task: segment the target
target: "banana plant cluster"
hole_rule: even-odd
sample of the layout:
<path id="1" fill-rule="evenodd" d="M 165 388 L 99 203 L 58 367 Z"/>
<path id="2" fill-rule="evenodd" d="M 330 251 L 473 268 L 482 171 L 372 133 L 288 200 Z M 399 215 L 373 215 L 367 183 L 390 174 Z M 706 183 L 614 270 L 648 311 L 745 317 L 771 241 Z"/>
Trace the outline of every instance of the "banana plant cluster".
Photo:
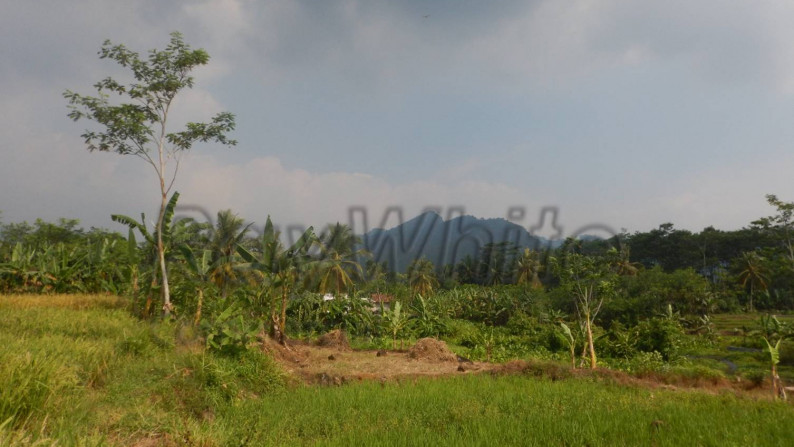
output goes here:
<path id="1" fill-rule="evenodd" d="M 42 243 L 37 248 L 19 241 L 14 245 L 7 257 L 0 262 L 0 290 L 4 293 L 97 293 L 102 292 L 121 293 L 120 286 L 124 273 L 118 266 L 117 259 L 122 250 L 119 238 L 106 237 L 100 240 L 92 240 L 86 237 L 78 242 Z"/>

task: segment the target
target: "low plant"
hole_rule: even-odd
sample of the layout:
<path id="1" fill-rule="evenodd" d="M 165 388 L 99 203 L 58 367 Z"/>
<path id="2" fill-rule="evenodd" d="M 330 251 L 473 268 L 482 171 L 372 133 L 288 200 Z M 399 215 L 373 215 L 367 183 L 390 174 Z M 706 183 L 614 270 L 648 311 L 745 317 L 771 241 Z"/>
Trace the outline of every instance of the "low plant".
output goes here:
<path id="1" fill-rule="evenodd" d="M 212 351 L 227 355 L 237 356 L 248 349 L 248 345 L 254 340 L 260 330 L 259 324 L 252 324 L 247 321 L 241 309 L 234 304 L 232 304 L 212 319 L 202 321 L 202 328 L 205 334 L 207 348 Z"/>

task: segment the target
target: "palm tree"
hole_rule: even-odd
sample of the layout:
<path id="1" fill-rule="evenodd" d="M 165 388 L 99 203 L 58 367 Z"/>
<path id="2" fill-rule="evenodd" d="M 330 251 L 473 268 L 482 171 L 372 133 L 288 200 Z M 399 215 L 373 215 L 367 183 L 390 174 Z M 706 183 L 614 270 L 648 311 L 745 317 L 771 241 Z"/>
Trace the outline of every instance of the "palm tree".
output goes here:
<path id="1" fill-rule="evenodd" d="M 355 235 L 350 227 L 343 224 L 337 223 L 334 225 L 329 225 L 326 231 L 319 238 L 320 243 L 321 255 L 333 253 L 338 253 L 342 258 L 347 258 L 361 253 L 361 251 L 355 251 L 355 246 L 361 243 L 361 239 Z"/>
<path id="2" fill-rule="evenodd" d="M 212 233 L 210 244 L 210 249 L 212 253 L 212 270 L 210 274 L 211 279 L 220 289 L 222 298 L 226 298 L 229 284 L 235 281 L 238 276 L 234 269 L 237 246 L 241 243 L 252 224 L 245 225 L 244 221 L 229 210 L 217 212 L 217 221 Z"/>
<path id="3" fill-rule="evenodd" d="M 431 294 L 434 288 L 438 287 L 438 283 L 433 263 L 428 258 L 421 258 L 413 261 L 409 266 L 407 270 L 408 283 L 414 292 L 423 296 L 427 296 Z"/>
<path id="4" fill-rule="evenodd" d="M 762 264 L 763 258 L 754 252 L 744 252 L 741 256 L 739 262 L 739 267 L 743 269 L 739 273 L 738 279 L 745 288 L 749 285 L 750 290 L 749 297 L 749 307 L 750 313 L 754 311 L 753 301 L 754 295 L 756 289 L 767 290 L 769 282 L 769 278 L 766 274 L 766 270 Z"/>
<path id="5" fill-rule="evenodd" d="M 368 254 L 362 249 L 356 250 L 356 245 L 362 243 L 349 226 L 338 223 L 330 226 L 316 241 L 320 252 L 319 259 L 311 265 L 311 274 L 306 278 L 307 284 L 322 294 L 332 292 L 337 295 L 345 294 L 352 289 L 356 280 L 363 279 L 364 273 L 358 259 Z"/>
<path id="6" fill-rule="evenodd" d="M 354 284 L 353 278 L 361 278 L 363 275 L 362 268 L 358 262 L 351 260 L 343 259 L 340 253 L 334 251 L 329 254 L 327 258 L 317 261 L 314 265 L 314 273 L 317 284 L 317 290 L 321 295 L 332 291 L 337 297 L 345 294 L 353 288 Z"/>
<path id="7" fill-rule="evenodd" d="M 271 302 L 270 309 L 270 320 L 269 335 L 283 345 L 286 343 L 285 332 L 287 303 L 299 276 L 309 260 L 308 249 L 316 239 L 312 227 L 308 228 L 294 245 L 285 250 L 280 240 L 280 232 L 276 231 L 268 215 L 261 241 L 259 257 L 238 243 L 237 251 L 246 263 L 239 266 L 258 274 L 259 279 L 268 292 L 278 290 L 281 296 L 281 302 L 280 311 L 276 308 L 275 303 Z"/>
<path id="8" fill-rule="evenodd" d="M 528 284 L 533 288 L 541 288 L 542 284 L 539 278 L 539 274 L 541 269 L 541 263 L 539 257 L 539 253 L 526 247 L 521 256 L 517 259 L 515 268 L 516 270 L 516 283 L 520 285 L 523 284 Z"/>

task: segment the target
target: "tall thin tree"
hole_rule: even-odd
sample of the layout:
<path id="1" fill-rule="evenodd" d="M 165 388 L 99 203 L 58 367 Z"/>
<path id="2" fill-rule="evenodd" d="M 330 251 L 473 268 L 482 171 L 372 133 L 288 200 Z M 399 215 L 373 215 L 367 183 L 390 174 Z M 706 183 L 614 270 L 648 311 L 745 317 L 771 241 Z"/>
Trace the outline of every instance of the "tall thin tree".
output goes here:
<path id="1" fill-rule="evenodd" d="M 170 132 L 168 127 L 175 98 L 182 91 L 193 87 L 194 79 L 190 74 L 194 68 L 208 63 L 210 55 L 203 49 L 194 50 L 184 42 L 181 33 L 173 32 L 168 46 L 163 50 L 150 50 L 146 59 L 124 46 L 105 41 L 99 53 L 101 59 L 109 59 L 130 70 L 134 81 L 125 85 L 110 76 L 96 83 L 97 96 L 85 96 L 66 89 L 63 95 L 68 100 L 70 111 L 68 116 L 75 121 L 85 119 L 98 123 L 101 130 L 87 130 L 82 134 L 89 151 L 115 152 L 121 155 L 133 155 L 142 159 L 154 169 L 158 179 L 161 199 L 156 227 L 158 261 L 162 283 L 163 314 L 169 315 L 172 308 L 162 233 L 162 228 L 168 197 L 177 175 L 181 155 L 198 142 L 214 142 L 231 146 L 237 143 L 226 136 L 235 126 L 234 114 L 226 112 L 215 115 L 209 123 L 187 123 L 185 129 L 179 132 Z M 128 102 L 110 103 L 111 95 L 124 97 Z"/>

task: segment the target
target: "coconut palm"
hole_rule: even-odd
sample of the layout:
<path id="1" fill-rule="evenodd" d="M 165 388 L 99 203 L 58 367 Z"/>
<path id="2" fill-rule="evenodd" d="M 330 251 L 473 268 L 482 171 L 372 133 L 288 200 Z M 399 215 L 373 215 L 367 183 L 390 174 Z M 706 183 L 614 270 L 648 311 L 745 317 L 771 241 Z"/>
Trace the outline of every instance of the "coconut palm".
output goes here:
<path id="1" fill-rule="evenodd" d="M 756 290 L 767 290 L 769 282 L 769 278 L 766 274 L 766 270 L 763 265 L 763 258 L 754 252 L 744 252 L 739 259 L 739 267 L 742 269 L 737 277 L 743 288 L 749 287 L 749 307 L 750 313 L 754 311 L 753 301 L 754 295 Z"/>
<path id="2" fill-rule="evenodd" d="M 338 223 L 329 227 L 316 241 L 319 248 L 319 259 L 312 263 L 309 269 L 311 273 L 305 278 L 308 287 L 322 294 L 331 292 L 337 295 L 345 294 L 352 290 L 356 280 L 361 280 L 364 276 L 363 270 L 358 260 L 367 254 L 363 249 L 356 250 L 356 246 L 361 242 L 349 226 Z"/>
<path id="3" fill-rule="evenodd" d="M 329 225 L 326 231 L 319 237 L 321 256 L 333 253 L 338 253 L 343 258 L 348 258 L 363 253 L 360 251 L 356 251 L 355 246 L 361 243 L 361 239 L 355 235 L 350 227 L 343 224 L 337 223 L 334 225 Z"/>
<path id="4" fill-rule="evenodd" d="M 528 248 L 525 248 L 522 254 L 516 261 L 515 269 L 516 271 L 516 283 L 520 285 L 523 284 L 527 284 L 534 288 L 539 288 L 543 286 L 539 278 L 539 274 L 541 269 L 541 264 L 538 252 L 535 251 Z"/>
<path id="5" fill-rule="evenodd" d="M 433 263 L 428 258 L 421 258 L 413 261 L 409 266 L 407 270 L 407 274 L 409 285 L 415 293 L 425 296 L 432 294 L 434 288 L 438 287 L 438 283 Z"/>
<path id="6" fill-rule="evenodd" d="M 225 210 L 217 213 L 217 221 L 212 233 L 210 244 L 210 249 L 212 253 L 212 270 L 210 274 L 211 279 L 220 288 L 222 299 L 227 296 L 229 285 L 239 278 L 235 268 L 237 246 L 241 243 L 252 224 L 245 225 L 244 221 L 230 210 Z"/>

